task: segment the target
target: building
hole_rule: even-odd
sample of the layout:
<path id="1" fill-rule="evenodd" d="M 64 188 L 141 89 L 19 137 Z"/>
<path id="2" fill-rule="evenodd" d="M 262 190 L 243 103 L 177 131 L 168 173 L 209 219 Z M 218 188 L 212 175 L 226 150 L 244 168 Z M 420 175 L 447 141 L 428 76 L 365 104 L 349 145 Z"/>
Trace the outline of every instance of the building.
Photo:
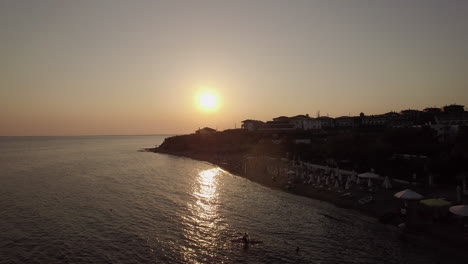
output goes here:
<path id="1" fill-rule="evenodd" d="M 288 118 L 290 122 L 291 123 L 295 125 L 293 126 L 297 129 L 305 130 L 305 122 L 310 119 L 309 115 L 307 114 L 305 115 L 298 115 Z"/>
<path id="2" fill-rule="evenodd" d="M 268 121 L 262 126 L 257 130 L 261 131 L 292 131 L 296 129 L 294 125 L 294 124 L 288 121 Z"/>
<path id="3" fill-rule="evenodd" d="M 351 128 L 355 126 L 355 122 L 354 117 L 346 116 L 343 116 L 335 118 L 335 123 L 336 127 L 341 128 Z"/>
<path id="4" fill-rule="evenodd" d="M 375 127 L 383 127 L 387 126 L 388 122 L 388 118 L 386 116 L 382 115 L 372 115 L 370 116 L 364 116 L 360 117 L 362 118 L 361 122 L 362 126 Z"/>
<path id="5" fill-rule="evenodd" d="M 306 130 L 318 130 L 322 129 L 321 120 L 319 119 L 314 118 L 310 118 L 306 120 L 304 120 L 303 129 Z"/>
<path id="6" fill-rule="evenodd" d="M 320 119 L 321 127 L 322 129 L 331 128 L 335 127 L 335 124 L 334 119 L 327 116 L 322 116 L 317 118 L 319 121 Z"/>
<path id="7" fill-rule="evenodd" d="M 464 113 L 464 106 L 462 105 L 451 104 L 453 105 L 444 106 L 443 108 L 443 112 L 448 113 L 455 113 L 459 114 Z"/>
<path id="8" fill-rule="evenodd" d="M 216 133 L 216 130 L 208 127 L 203 127 L 205 128 L 199 129 L 198 130 L 197 129 L 196 134 L 201 135 L 207 135 Z"/>
<path id="9" fill-rule="evenodd" d="M 260 129 L 265 123 L 261 121 L 257 120 L 254 120 L 248 119 L 243 121 L 242 122 L 242 128 L 247 130 L 250 131 L 255 131 Z"/>
<path id="10" fill-rule="evenodd" d="M 462 115 L 439 115 L 435 117 L 435 122 L 429 126 L 436 131 L 438 136 L 440 140 L 449 140 L 454 138 L 458 134 L 460 127 L 464 126 L 468 126 L 468 114 Z"/>

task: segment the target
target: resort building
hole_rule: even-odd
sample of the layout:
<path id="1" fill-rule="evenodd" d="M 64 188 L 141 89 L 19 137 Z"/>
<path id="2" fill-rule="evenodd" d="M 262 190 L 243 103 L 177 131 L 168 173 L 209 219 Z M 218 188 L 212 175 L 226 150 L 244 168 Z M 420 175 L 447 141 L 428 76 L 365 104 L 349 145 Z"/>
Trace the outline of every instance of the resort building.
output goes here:
<path id="1" fill-rule="evenodd" d="M 255 131 L 262 127 L 265 123 L 261 121 L 257 120 L 254 120 L 248 119 L 243 121 L 242 122 L 242 128 L 247 130 L 250 131 Z"/>

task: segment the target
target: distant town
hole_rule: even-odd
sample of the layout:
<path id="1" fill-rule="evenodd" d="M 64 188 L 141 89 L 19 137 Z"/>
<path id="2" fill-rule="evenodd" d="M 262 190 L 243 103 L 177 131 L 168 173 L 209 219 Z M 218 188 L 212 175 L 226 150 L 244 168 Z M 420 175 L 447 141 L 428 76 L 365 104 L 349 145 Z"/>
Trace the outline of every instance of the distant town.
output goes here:
<path id="1" fill-rule="evenodd" d="M 343 130 L 362 127 L 377 128 L 413 128 L 426 126 L 431 128 L 436 131 L 440 140 L 446 140 L 452 138 L 457 135 L 461 126 L 468 126 L 468 114 L 463 105 L 451 104 L 440 108 L 434 107 L 430 107 L 420 110 L 407 109 L 400 112 L 390 112 L 378 115 L 366 115 L 362 113 L 358 116 L 343 116 L 335 118 L 325 116 L 321 116 L 318 112 L 316 118 L 311 117 L 307 114 L 303 115 L 298 115 L 290 117 L 284 116 L 277 117 L 270 121 L 262 122 L 264 121 L 249 119 L 242 121 L 242 128 L 251 131 L 258 131 L 281 132 L 302 130 L 303 131 L 318 131 L 332 129 L 339 130 Z"/>

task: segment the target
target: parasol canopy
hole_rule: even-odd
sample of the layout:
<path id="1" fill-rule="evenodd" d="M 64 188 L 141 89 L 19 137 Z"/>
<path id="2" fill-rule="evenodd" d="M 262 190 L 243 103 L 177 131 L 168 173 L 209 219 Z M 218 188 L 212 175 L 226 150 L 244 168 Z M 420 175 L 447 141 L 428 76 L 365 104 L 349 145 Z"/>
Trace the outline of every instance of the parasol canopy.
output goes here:
<path id="1" fill-rule="evenodd" d="M 423 196 L 409 189 L 405 189 L 405 190 L 398 192 L 394 194 L 394 197 L 401 199 L 410 200 L 419 200 L 423 198 Z"/>
<path id="2" fill-rule="evenodd" d="M 442 198 L 437 198 L 439 199 L 429 199 L 421 200 L 420 203 L 424 204 L 424 205 L 432 207 L 438 207 L 449 206 L 453 203 L 446 201 L 446 200 Z"/>
<path id="3" fill-rule="evenodd" d="M 359 174 L 358 177 L 360 178 L 375 179 L 379 179 L 380 177 L 379 175 L 371 172 L 367 172 L 365 173 Z"/>
<path id="4" fill-rule="evenodd" d="M 468 205 L 457 205 L 455 206 L 451 206 L 449 209 L 449 211 L 456 215 L 463 216 L 468 216 Z"/>

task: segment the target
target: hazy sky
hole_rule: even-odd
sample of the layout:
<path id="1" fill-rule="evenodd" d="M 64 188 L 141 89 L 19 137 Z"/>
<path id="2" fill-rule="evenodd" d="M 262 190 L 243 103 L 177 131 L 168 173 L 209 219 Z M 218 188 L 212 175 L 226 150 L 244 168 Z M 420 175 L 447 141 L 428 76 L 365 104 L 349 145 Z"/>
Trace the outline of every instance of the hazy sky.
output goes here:
<path id="1" fill-rule="evenodd" d="M 316 114 L 335 116 L 380 113 L 456 103 L 468 105 L 468 1 L 431 0 L 413 1 L 291 0 L 169 1 L 40 1 L 0 0 L 0 135 L 61 135 L 187 133 L 205 125 L 220 129 L 230 128 L 247 118 L 267 120 L 279 115 Z M 202 89 L 208 89 L 220 96 L 220 106 L 217 112 L 205 113 L 196 107 L 194 96 Z"/>

